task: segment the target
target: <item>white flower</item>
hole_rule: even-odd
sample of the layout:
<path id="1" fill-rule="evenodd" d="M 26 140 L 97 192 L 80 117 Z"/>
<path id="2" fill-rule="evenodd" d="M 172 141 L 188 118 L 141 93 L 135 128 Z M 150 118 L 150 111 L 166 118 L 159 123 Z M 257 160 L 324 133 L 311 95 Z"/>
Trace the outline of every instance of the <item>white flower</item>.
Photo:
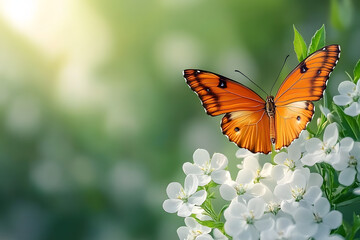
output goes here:
<path id="1" fill-rule="evenodd" d="M 320 239 L 324 237 L 328 237 L 332 229 L 336 229 L 341 225 L 342 221 L 342 214 L 336 210 L 330 211 L 330 203 L 326 198 L 322 197 L 315 201 L 312 205 L 305 207 L 300 207 L 294 212 L 293 216 L 295 220 L 298 232 L 304 232 L 304 228 L 306 231 L 307 237 L 312 237 L 316 239 Z"/>
<path id="2" fill-rule="evenodd" d="M 292 219 L 290 215 L 285 215 L 276 219 L 276 221 L 272 228 L 269 229 L 261 232 L 260 237 L 261 240 L 269 240 L 288 239 L 305 239 L 307 238 L 300 233 L 295 231 L 296 226 Z"/>
<path id="3" fill-rule="evenodd" d="M 221 195 L 223 199 L 230 201 L 238 196 L 240 201 L 240 199 L 247 200 L 253 197 L 262 196 L 265 192 L 265 186 L 261 182 L 264 178 L 269 176 L 269 168 L 273 165 L 267 163 L 262 170 L 257 159 L 252 156 L 245 158 L 243 162 L 243 168 L 239 171 L 237 176 L 236 181 L 228 181 L 221 185 L 219 190 Z"/>
<path id="4" fill-rule="evenodd" d="M 186 217 L 185 220 L 186 227 L 184 226 L 180 227 L 177 229 L 177 233 L 179 237 L 180 240 L 213 240 L 213 239 L 209 234 L 211 230 L 211 228 L 202 225 L 198 223 L 195 219 L 190 217 Z"/>
<path id="5" fill-rule="evenodd" d="M 261 198 L 251 198 L 247 204 L 234 200 L 225 211 L 224 214 L 226 221 L 224 226 L 225 232 L 229 235 L 233 237 L 233 240 L 247 239 L 251 240 L 259 239 L 260 232 L 271 228 L 274 222 L 270 215 L 264 215 L 265 205 L 265 201 Z"/>
<path id="6" fill-rule="evenodd" d="M 322 192 L 320 188 L 322 184 L 323 180 L 320 174 L 314 173 L 310 173 L 310 170 L 307 168 L 301 168 L 303 169 L 298 169 L 294 171 L 291 182 L 286 183 L 277 185 L 274 190 L 274 194 L 280 199 L 284 201 L 281 203 L 281 208 L 284 212 L 291 213 L 295 208 L 299 206 L 299 202 L 303 199 L 307 201 L 313 201 L 321 196 Z"/>
<path id="7" fill-rule="evenodd" d="M 342 185 L 346 186 L 350 186 L 354 181 L 356 174 L 357 176 L 357 181 L 360 182 L 360 142 L 354 142 L 352 138 L 347 137 L 340 141 L 340 157 L 338 161 L 331 164 L 335 170 L 340 171 L 339 177 L 339 181 Z"/>
<path id="8" fill-rule="evenodd" d="M 351 116 L 356 116 L 360 114 L 360 81 L 358 81 L 356 85 L 353 82 L 349 81 L 344 81 L 339 84 L 338 89 L 340 95 L 335 96 L 333 97 L 334 103 L 340 106 L 349 106 L 344 109 L 344 113 Z"/>
<path id="9" fill-rule="evenodd" d="M 317 138 L 311 138 L 306 142 L 305 146 L 307 153 L 301 160 L 304 165 L 312 166 L 316 163 L 324 161 L 328 163 L 334 162 L 338 161 L 339 156 L 338 152 L 339 148 L 339 144 L 337 143 L 338 139 L 338 135 L 339 135 L 336 123 L 331 123 L 325 129 L 323 137 L 323 141 Z"/>
<path id="10" fill-rule="evenodd" d="M 256 156 L 259 154 L 257 153 L 253 153 L 248 150 L 244 148 L 239 148 L 236 153 L 236 157 L 239 158 L 244 158 L 252 156 Z"/>
<path id="11" fill-rule="evenodd" d="M 205 190 L 201 190 L 197 192 L 196 191 L 198 187 L 198 181 L 195 175 L 187 175 L 185 179 L 184 189 L 180 183 L 174 182 L 169 184 L 166 190 L 169 199 L 165 200 L 163 204 L 163 208 L 166 212 L 173 213 L 177 212 L 177 215 L 181 217 L 186 217 L 191 215 L 193 210 L 194 206 L 198 206 L 202 204 L 206 199 L 207 194 Z"/>
<path id="12" fill-rule="evenodd" d="M 209 154 L 206 150 L 202 149 L 197 149 L 193 155 L 194 164 L 187 162 L 183 164 L 183 170 L 186 175 L 193 174 L 198 178 L 199 186 L 203 186 L 207 184 L 211 181 L 212 175 L 214 174 L 213 180 L 218 183 L 216 176 L 218 176 L 217 172 L 224 169 L 227 166 L 228 162 L 227 158 L 223 154 L 215 153 L 211 160 Z"/>
<path id="13" fill-rule="evenodd" d="M 295 139 L 294 142 L 289 146 L 294 145 L 295 145 L 300 149 L 301 153 L 305 152 L 306 151 L 305 146 L 306 141 L 309 140 L 310 136 L 309 138 L 309 132 L 306 130 L 304 130 L 300 133 L 299 138 Z"/>
<path id="14" fill-rule="evenodd" d="M 303 166 L 302 162 L 300 161 L 301 155 L 301 150 L 298 143 L 292 143 L 287 149 L 287 153 L 285 152 L 281 152 L 277 154 L 274 158 L 274 162 L 279 165 L 274 166 L 271 173 L 271 176 L 278 181 L 278 183 L 289 181 L 291 177 L 294 170 L 300 168 L 304 167 Z"/>

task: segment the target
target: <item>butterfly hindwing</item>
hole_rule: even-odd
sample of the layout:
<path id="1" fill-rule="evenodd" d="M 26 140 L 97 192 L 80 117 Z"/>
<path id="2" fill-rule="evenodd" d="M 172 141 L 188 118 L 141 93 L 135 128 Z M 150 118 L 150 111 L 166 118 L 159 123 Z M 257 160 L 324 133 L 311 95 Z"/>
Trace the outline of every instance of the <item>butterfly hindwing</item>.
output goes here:
<path id="1" fill-rule="evenodd" d="M 252 152 L 261 152 L 266 154 L 271 151 L 270 130 L 270 123 L 269 118 L 264 109 L 255 111 L 240 111 L 228 113 L 223 117 L 222 121 L 221 126 L 223 133 L 227 135 L 230 141 L 236 143 L 239 147 L 248 149 Z"/>
<path id="2" fill-rule="evenodd" d="M 193 69 L 186 69 L 183 74 L 186 81 L 190 88 L 197 93 L 202 102 L 204 108 L 209 115 L 213 116 L 236 111 L 251 110 L 255 111 L 263 108 L 265 103 L 261 97 L 252 90 L 241 84 L 223 76 L 211 72 Z"/>
<path id="3" fill-rule="evenodd" d="M 278 150 L 285 146 L 289 146 L 294 139 L 298 138 L 301 131 L 305 129 L 308 122 L 311 121 L 314 111 L 314 104 L 310 101 L 299 101 L 276 107 L 275 118 L 275 123 L 276 139 L 275 148 Z"/>

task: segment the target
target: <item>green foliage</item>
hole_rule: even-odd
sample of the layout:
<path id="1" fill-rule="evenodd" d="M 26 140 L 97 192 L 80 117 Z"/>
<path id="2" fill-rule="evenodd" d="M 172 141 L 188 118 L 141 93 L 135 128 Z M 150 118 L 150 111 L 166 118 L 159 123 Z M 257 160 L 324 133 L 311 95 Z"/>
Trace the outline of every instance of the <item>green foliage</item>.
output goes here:
<path id="1" fill-rule="evenodd" d="M 307 47 L 305 42 L 303 38 L 299 32 L 297 30 L 295 26 L 296 25 L 293 25 L 294 33 L 294 40 L 293 45 L 294 43 L 294 49 L 296 53 L 297 57 L 299 61 L 300 62 L 304 60 L 306 58 L 307 54 Z"/>
<path id="2" fill-rule="evenodd" d="M 341 126 L 341 131 L 340 133 L 342 137 L 346 136 L 351 137 L 355 140 L 359 141 L 360 139 L 360 123 L 357 119 L 350 116 L 344 113 L 344 110 L 340 107 L 333 103 L 332 107 L 339 118 L 338 124 Z"/>
<path id="3" fill-rule="evenodd" d="M 309 46 L 307 54 L 309 55 L 319 49 L 325 46 L 326 41 L 325 36 L 326 32 L 325 31 L 325 27 L 323 24 L 322 27 L 318 30 L 316 32 L 313 37 L 312 36 L 311 42 Z"/>
<path id="4" fill-rule="evenodd" d="M 307 47 L 306 43 L 303 38 L 296 28 L 294 24 L 293 26 L 294 32 L 294 49 L 296 54 L 299 61 L 300 62 L 304 60 L 307 56 L 326 45 L 326 34 L 325 27 L 323 24 L 320 29 L 317 30 L 311 39 L 311 42 L 308 48 Z"/>

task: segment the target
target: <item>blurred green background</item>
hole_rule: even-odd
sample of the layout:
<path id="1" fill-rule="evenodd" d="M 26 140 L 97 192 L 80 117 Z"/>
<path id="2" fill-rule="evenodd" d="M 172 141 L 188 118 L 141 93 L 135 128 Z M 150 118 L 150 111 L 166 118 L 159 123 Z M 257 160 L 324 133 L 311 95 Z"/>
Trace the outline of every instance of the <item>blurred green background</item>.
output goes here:
<path id="1" fill-rule="evenodd" d="M 182 77 L 182 70 L 186 68 L 198 68 L 219 73 L 241 82 L 261 93 L 243 77 L 233 71 L 238 68 L 268 91 L 275 80 L 286 55 L 290 54 L 282 78 L 298 63 L 292 45 L 294 24 L 308 43 L 315 31 L 325 24 L 328 44 L 337 43 L 342 47 L 341 59 L 328 85 L 331 94 L 336 94 L 338 83 L 346 79 L 345 71 L 351 72 L 360 55 L 360 1 L 342 0 L 323 1 L 267 0 L 250 1 L 160 0 L 155 1 L 125 0 L 0 0 L 0 239 L 90 239 L 140 239 L 177 239 L 176 229 L 183 224 L 183 219 L 163 211 L 162 203 L 167 197 L 164 189 L 172 180 L 183 183 L 184 177 L 181 167 L 184 162 L 191 161 L 194 149 L 201 148 L 226 154 L 233 165 L 239 162 L 235 157 L 237 147 L 220 133 L 219 124 L 221 117 L 211 118 L 205 114 L 197 97 L 186 85 Z"/>

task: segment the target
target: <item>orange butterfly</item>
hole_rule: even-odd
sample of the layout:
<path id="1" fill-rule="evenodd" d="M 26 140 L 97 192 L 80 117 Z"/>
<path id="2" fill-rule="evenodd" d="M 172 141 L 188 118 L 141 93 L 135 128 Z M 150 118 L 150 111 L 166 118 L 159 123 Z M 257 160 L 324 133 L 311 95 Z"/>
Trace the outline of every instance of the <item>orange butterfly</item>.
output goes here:
<path id="1" fill-rule="evenodd" d="M 302 61 L 285 79 L 275 96 L 267 96 L 266 101 L 256 93 L 242 84 L 220 75 L 211 72 L 193 69 L 184 70 L 183 75 L 191 89 L 197 93 L 208 115 L 214 116 L 225 114 L 222 119 L 221 126 L 223 134 L 227 135 L 230 141 L 236 143 L 239 147 L 247 149 L 254 153 L 259 152 L 267 154 L 271 151 L 272 143 L 277 151 L 285 146 L 289 146 L 294 139 L 298 138 L 301 131 L 305 129 L 307 124 L 311 120 L 314 113 L 314 106 L 312 101 L 316 101 L 322 98 L 327 81 L 331 73 L 335 67 L 340 56 L 340 45 L 330 45 L 322 48 L 312 54 Z"/>

